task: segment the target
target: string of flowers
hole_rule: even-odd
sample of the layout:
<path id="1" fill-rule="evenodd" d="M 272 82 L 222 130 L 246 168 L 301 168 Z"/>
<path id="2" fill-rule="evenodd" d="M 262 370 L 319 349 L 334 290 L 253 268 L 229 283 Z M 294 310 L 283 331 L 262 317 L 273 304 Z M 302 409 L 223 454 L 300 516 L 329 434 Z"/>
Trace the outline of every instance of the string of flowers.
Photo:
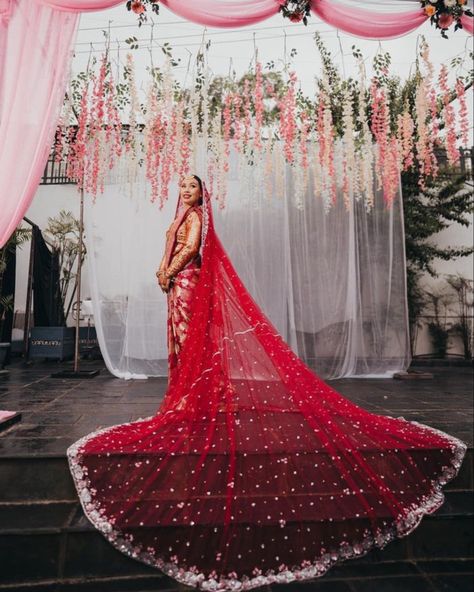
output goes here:
<path id="1" fill-rule="evenodd" d="M 224 147 L 225 167 L 226 173 L 229 169 L 228 161 L 230 154 L 230 143 L 231 131 L 232 115 L 231 110 L 233 97 L 231 93 L 227 93 L 225 97 L 224 103 L 223 116 L 223 133 Z"/>
<path id="2" fill-rule="evenodd" d="M 263 88 L 262 65 L 258 60 L 256 63 L 255 88 L 254 96 L 255 112 L 254 141 L 255 150 L 261 151 L 262 145 L 261 137 L 264 111 L 263 92 Z"/>
<path id="3" fill-rule="evenodd" d="M 111 146 L 108 168 L 112 170 L 116 161 L 122 155 L 122 144 L 121 140 L 122 134 L 122 124 L 118 107 L 117 106 L 117 100 L 116 85 L 111 70 L 109 70 L 108 78 L 105 82 L 106 102 L 106 110 L 108 123 L 105 140 L 107 144 Z"/>
<path id="4" fill-rule="evenodd" d="M 160 163 L 161 153 L 163 149 L 165 137 L 165 124 L 162 119 L 159 109 L 154 81 L 149 84 L 148 95 L 148 106 L 145 123 L 144 139 L 146 159 L 146 175 L 151 187 L 151 201 L 155 203 L 159 194 L 159 178 L 157 173 L 159 169 Z"/>
<path id="5" fill-rule="evenodd" d="M 425 67 L 426 73 L 424 77 L 425 83 L 425 87 L 428 99 L 431 121 L 431 140 L 434 146 L 439 142 L 438 108 L 437 104 L 436 91 L 433 83 L 434 77 L 434 67 L 430 59 L 429 45 L 423 37 L 421 44 L 420 53 Z"/>
<path id="6" fill-rule="evenodd" d="M 284 149 L 285 157 L 288 163 L 292 164 L 295 160 L 294 151 L 294 144 L 296 136 L 296 95 L 295 88 L 297 77 L 295 72 L 290 72 L 289 77 L 288 88 L 279 105 L 280 111 L 280 133 L 281 137 L 284 141 Z"/>
<path id="7" fill-rule="evenodd" d="M 429 109 L 425 79 L 421 81 L 416 91 L 415 100 L 416 128 L 418 135 L 416 145 L 417 160 L 419 164 L 420 172 L 418 184 L 422 190 L 425 188 L 425 179 L 429 176 L 435 177 L 437 174 L 437 166 L 433 143 L 430 132 L 429 119 Z"/>
<path id="8" fill-rule="evenodd" d="M 337 185 L 334 161 L 335 135 L 332 112 L 329 99 L 329 90 L 328 81 L 325 73 L 323 76 L 323 87 L 321 91 L 318 108 L 317 137 L 320 146 L 319 155 L 320 163 L 323 170 L 328 176 L 324 175 L 323 184 L 326 212 L 337 199 Z"/>
<path id="9" fill-rule="evenodd" d="M 252 125 L 251 106 L 250 86 L 250 82 L 247 78 L 244 83 L 243 100 L 243 128 L 244 130 L 242 139 L 243 147 L 249 146 Z"/>
<path id="10" fill-rule="evenodd" d="M 243 150 L 241 139 L 242 141 L 241 126 L 241 119 L 242 99 L 239 93 L 235 92 L 232 97 L 233 113 L 234 118 L 233 121 L 233 133 L 234 145 L 239 153 Z"/>
<path id="11" fill-rule="evenodd" d="M 71 137 L 71 142 L 67 160 L 67 171 L 68 177 L 76 181 L 79 190 L 84 189 L 84 179 L 86 166 L 87 152 L 87 130 L 89 118 L 89 95 L 90 79 L 86 77 L 83 84 L 79 106 L 78 122 L 77 133 Z"/>
<path id="12" fill-rule="evenodd" d="M 468 145 L 469 138 L 468 136 L 469 130 L 468 109 L 466 101 L 466 97 L 464 85 L 463 81 L 459 78 L 457 78 L 455 88 L 456 94 L 459 101 L 459 125 L 461 136 L 461 142 L 464 146 Z"/>
<path id="13" fill-rule="evenodd" d="M 386 161 L 388 150 L 390 125 L 387 101 L 387 92 L 385 87 L 380 85 L 376 77 L 374 77 L 370 86 L 371 103 L 372 107 L 371 126 L 371 130 L 376 142 L 377 148 L 375 167 L 376 174 L 379 186 L 382 186 L 384 190 L 384 198 L 387 202 L 389 198 L 390 189 L 387 185 L 387 179 L 384 175 L 387 169 Z"/>
<path id="14" fill-rule="evenodd" d="M 400 154 L 403 170 L 408 170 L 414 163 L 413 140 L 415 128 L 414 122 L 407 108 L 405 108 L 404 112 L 398 115 L 397 122 L 398 136 L 400 139 Z"/>
<path id="15" fill-rule="evenodd" d="M 373 150 L 371 149 L 372 139 L 367 115 L 366 84 L 366 74 L 364 62 L 362 56 L 358 56 L 359 81 L 358 88 L 358 106 L 357 121 L 361 129 L 360 136 L 360 144 L 367 148 L 361 151 L 357 168 L 359 172 L 358 177 L 360 180 L 360 189 L 365 197 L 365 206 L 367 211 L 371 211 L 374 205 L 375 198 L 374 194 L 373 169 Z"/>
<path id="16" fill-rule="evenodd" d="M 343 105 L 343 113 L 342 118 L 344 131 L 342 140 L 343 144 L 343 179 L 342 188 L 343 200 L 347 211 L 350 209 L 350 200 L 352 180 L 356 170 L 356 154 L 354 138 L 355 132 L 352 97 L 348 88 L 344 90 Z"/>
<path id="17" fill-rule="evenodd" d="M 455 125 L 455 115 L 453 107 L 451 104 L 451 93 L 448 84 L 448 72 L 446 66 L 443 64 L 440 71 L 439 78 L 439 85 L 442 93 L 443 109 L 443 114 L 446 128 L 445 143 L 448 161 L 451 165 L 455 165 L 459 161 L 460 155 L 459 151 L 456 145 L 457 139 Z"/>
<path id="18" fill-rule="evenodd" d="M 436 81 L 427 50 L 422 46 L 425 73 L 418 72 L 414 79 L 416 90 L 408 101 L 405 96 L 402 113 L 393 115 L 384 76 L 389 76 L 384 64 L 367 86 L 363 61 L 359 59 L 360 79 L 341 87 L 337 109 L 332 102 L 333 74 L 325 69 L 315 101 L 304 98 L 297 90 L 298 80 L 296 72 L 289 72 L 287 81 L 281 76 L 279 87 L 257 62 L 254 71 L 239 81 L 221 81 L 226 91 L 216 99 L 209 69 L 201 64 L 197 83 L 186 93 L 176 84 L 169 59 L 162 69 L 153 68 L 142 106 L 136 85 L 133 58 L 128 55 L 122 78 L 113 81 L 111 65 L 106 56 L 98 63 L 98 72 L 86 75 L 76 89 L 78 126 L 70 126 L 72 102 L 65 102 L 55 141 L 55 151 L 67 160 L 67 174 L 94 196 L 103 191 L 106 175 L 120 159 L 126 166 L 126 179 L 133 184 L 142 165 L 152 198 L 161 208 L 168 198 L 168 188 L 174 180 L 196 168 L 198 151 L 207 157 L 207 180 L 218 189 L 219 206 L 224 207 L 227 183 L 233 150 L 237 153 L 236 174 L 245 173 L 249 186 L 257 184 L 260 195 L 273 191 L 279 195 L 286 190 L 286 168 L 291 167 L 294 172 L 295 203 L 302 208 L 311 178 L 316 198 L 323 200 L 327 212 L 341 195 L 345 209 L 350 209 L 353 200 L 363 199 L 368 212 L 375 204 L 374 175 L 388 208 L 398 193 L 400 172 L 417 167 L 421 189 L 427 177 L 437 175 L 436 138 L 444 143 L 450 165 L 459 161 L 457 130 L 463 143 L 468 141 L 469 123 L 463 78 L 455 80 L 455 94 L 449 85 L 447 68 L 443 67 Z M 459 99 L 458 115 L 451 105 L 454 95 Z M 438 97 L 442 99 L 443 111 L 435 113 Z M 128 119 L 128 129 L 122 134 L 122 122 Z"/>

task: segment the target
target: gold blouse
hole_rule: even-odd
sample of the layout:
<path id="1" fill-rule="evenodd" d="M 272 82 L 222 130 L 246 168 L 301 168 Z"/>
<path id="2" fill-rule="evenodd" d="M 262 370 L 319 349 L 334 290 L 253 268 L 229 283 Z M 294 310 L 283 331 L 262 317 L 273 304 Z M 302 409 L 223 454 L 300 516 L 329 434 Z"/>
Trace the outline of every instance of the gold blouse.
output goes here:
<path id="1" fill-rule="evenodd" d="M 199 255 L 201 239 L 201 220 L 197 212 L 193 211 L 185 218 L 184 222 L 180 225 L 176 234 L 176 242 L 170 264 L 166 270 L 165 254 L 161 262 L 159 270 L 161 271 L 165 270 L 167 277 L 173 277 L 178 273 L 183 270 L 186 265 Z M 173 223 L 166 233 L 167 241 L 169 240 L 169 236 L 173 226 Z"/>

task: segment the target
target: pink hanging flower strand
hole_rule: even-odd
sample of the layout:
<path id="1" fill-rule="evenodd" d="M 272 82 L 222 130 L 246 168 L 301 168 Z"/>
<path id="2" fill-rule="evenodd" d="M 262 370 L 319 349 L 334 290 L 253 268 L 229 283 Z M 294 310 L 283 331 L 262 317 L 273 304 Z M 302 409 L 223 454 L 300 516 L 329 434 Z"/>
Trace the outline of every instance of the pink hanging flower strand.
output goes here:
<path id="1" fill-rule="evenodd" d="M 448 84 L 448 72 L 446 66 L 443 64 L 440 71 L 439 78 L 439 84 L 442 94 L 442 99 L 444 106 L 443 112 L 446 130 L 445 143 L 448 161 L 451 165 L 455 165 L 459 161 L 460 155 L 459 151 L 456 145 L 457 139 L 455 125 L 455 116 L 454 109 L 451 103 L 451 93 Z"/>

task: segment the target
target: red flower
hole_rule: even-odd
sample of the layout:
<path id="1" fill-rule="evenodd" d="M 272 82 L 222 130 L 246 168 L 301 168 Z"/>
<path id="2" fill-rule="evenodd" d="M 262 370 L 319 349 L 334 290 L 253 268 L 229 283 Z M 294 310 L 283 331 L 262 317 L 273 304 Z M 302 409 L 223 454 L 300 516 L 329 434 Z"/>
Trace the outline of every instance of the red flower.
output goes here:
<path id="1" fill-rule="evenodd" d="M 139 14 L 141 14 L 145 12 L 145 7 L 140 0 L 135 0 L 137 1 L 133 1 L 131 5 L 131 9 L 134 13 Z"/>
<path id="2" fill-rule="evenodd" d="M 298 13 L 291 14 L 289 18 L 291 22 L 298 23 L 296 22 L 301 22 L 304 17 L 304 14 L 302 13 L 296 12 Z"/>
<path id="3" fill-rule="evenodd" d="M 448 13 L 441 13 L 438 19 L 438 24 L 441 29 L 448 29 L 451 25 L 453 23 L 454 19 L 452 15 Z"/>

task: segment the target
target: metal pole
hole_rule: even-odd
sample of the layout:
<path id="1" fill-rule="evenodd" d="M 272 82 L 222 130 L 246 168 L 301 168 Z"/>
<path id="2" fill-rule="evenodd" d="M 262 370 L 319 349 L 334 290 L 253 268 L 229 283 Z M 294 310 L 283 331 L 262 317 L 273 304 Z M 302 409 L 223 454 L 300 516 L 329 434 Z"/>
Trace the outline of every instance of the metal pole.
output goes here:
<path id="1" fill-rule="evenodd" d="M 30 245 L 30 249 L 28 273 L 27 289 L 25 309 L 24 331 L 23 350 L 23 354 L 26 361 L 28 359 L 29 351 L 29 334 L 31 323 L 31 300 L 33 285 L 33 274 L 34 252 L 35 245 L 34 224 L 25 218 L 28 223 L 32 225 L 32 229 Z"/>
<path id="2" fill-rule="evenodd" d="M 76 326 L 75 343 L 74 366 L 74 372 L 77 373 L 79 369 L 79 335 L 80 321 L 81 299 L 81 277 L 82 263 L 83 241 L 84 204 L 84 189 L 81 187 L 80 198 L 80 206 L 79 229 L 78 263 L 77 266 L 77 283 L 76 306 Z"/>

